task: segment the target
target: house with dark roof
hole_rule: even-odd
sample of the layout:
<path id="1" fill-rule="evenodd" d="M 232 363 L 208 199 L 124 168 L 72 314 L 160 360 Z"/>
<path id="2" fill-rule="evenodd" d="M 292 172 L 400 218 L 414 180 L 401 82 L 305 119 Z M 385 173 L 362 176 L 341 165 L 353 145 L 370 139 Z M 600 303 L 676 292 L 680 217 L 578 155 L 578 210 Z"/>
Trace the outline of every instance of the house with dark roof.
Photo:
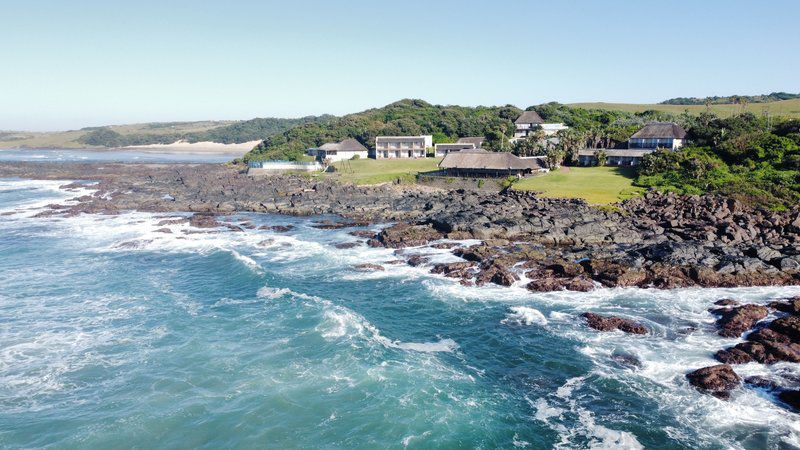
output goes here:
<path id="1" fill-rule="evenodd" d="M 674 122 L 650 122 L 635 133 L 628 139 L 628 149 L 602 149 L 606 154 L 606 166 L 635 166 L 641 163 L 641 159 L 646 155 L 660 149 L 673 151 L 683 147 L 687 132 Z M 584 149 L 579 152 L 579 165 L 595 165 L 597 161 L 595 154 L 599 149 Z"/>
<path id="2" fill-rule="evenodd" d="M 434 153 L 436 157 L 442 157 L 451 152 L 473 149 L 480 149 L 485 139 L 484 137 L 464 137 L 459 139 L 454 143 L 446 143 L 434 144 L 435 151 Z"/>
<path id="3" fill-rule="evenodd" d="M 422 135 L 418 136 L 377 136 L 375 142 L 375 153 L 369 156 L 377 159 L 410 158 L 423 158 L 427 156 L 427 150 L 433 147 L 431 135 Z"/>
<path id="4" fill-rule="evenodd" d="M 597 164 L 597 159 L 595 155 L 600 150 L 604 151 L 606 155 L 606 166 L 635 166 L 640 164 L 642 157 L 654 150 L 630 149 L 584 149 L 579 151 L 578 164 L 584 166 L 592 166 Z"/>
<path id="5" fill-rule="evenodd" d="M 485 141 L 485 137 L 462 137 L 457 140 L 456 143 L 461 144 L 468 144 L 470 143 L 474 145 L 474 148 L 482 148 L 482 145 Z"/>
<path id="6" fill-rule="evenodd" d="M 683 146 L 687 133 L 682 127 L 673 122 L 650 122 L 643 127 L 631 136 L 628 142 L 628 149 L 646 149 L 653 150 L 661 148 L 675 150 Z"/>
<path id="7" fill-rule="evenodd" d="M 468 149 L 475 149 L 476 147 L 471 143 L 441 143 L 434 145 L 436 157 L 441 157 L 451 152 L 456 152 Z"/>
<path id="8" fill-rule="evenodd" d="M 439 164 L 439 168 L 448 176 L 471 177 L 495 177 L 522 176 L 541 171 L 543 166 L 541 160 L 537 158 L 522 158 L 507 152 L 491 152 L 481 149 L 468 150 L 448 153 Z"/>
<path id="9" fill-rule="evenodd" d="M 546 123 L 536 111 L 524 111 L 515 121 L 515 128 L 514 139 L 526 138 L 534 129 L 540 128 L 547 135 L 552 135 L 561 130 L 569 128 L 562 123 Z"/>
<path id="10" fill-rule="evenodd" d="M 306 153 L 321 162 L 327 160 L 334 161 L 348 160 L 353 159 L 356 155 L 360 158 L 368 158 L 368 149 L 355 139 L 350 138 L 337 143 L 326 143 L 316 148 L 311 148 L 307 149 Z"/>

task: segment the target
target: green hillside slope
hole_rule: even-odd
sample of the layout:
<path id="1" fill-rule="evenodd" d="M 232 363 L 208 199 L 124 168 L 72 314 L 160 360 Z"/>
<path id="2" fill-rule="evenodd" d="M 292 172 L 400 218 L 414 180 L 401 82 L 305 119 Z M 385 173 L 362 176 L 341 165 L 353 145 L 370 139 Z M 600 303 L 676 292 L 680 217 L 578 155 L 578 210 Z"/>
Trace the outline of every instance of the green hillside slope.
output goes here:
<path id="1" fill-rule="evenodd" d="M 606 103 L 602 102 L 590 103 L 574 103 L 568 105 L 577 108 L 611 110 L 609 111 L 641 112 L 652 110 L 666 112 L 674 114 L 680 114 L 686 111 L 693 115 L 698 115 L 708 110 L 721 117 L 728 117 L 745 112 L 750 112 L 757 115 L 762 115 L 765 111 L 774 116 L 781 116 L 791 118 L 800 118 L 800 98 L 780 101 L 760 103 L 749 103 L 745 105 L 733 104 L 711 104 L 708 108 L 704 105 L 645 104 Z"/>

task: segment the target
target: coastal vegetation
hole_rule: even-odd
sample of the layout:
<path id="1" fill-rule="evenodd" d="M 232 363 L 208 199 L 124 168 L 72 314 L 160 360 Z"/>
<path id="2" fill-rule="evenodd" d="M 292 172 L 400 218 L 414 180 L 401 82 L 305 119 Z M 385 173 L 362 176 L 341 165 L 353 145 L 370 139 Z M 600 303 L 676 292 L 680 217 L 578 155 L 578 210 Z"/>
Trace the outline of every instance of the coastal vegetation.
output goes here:
<path id="1" fill-rule="evenodd" d="M 296 126 L 311 123 L 323 123 L 329 120 L 334 116 L 322 115 L 324 116 L 311 116 L 295 119 L 265 118 L 257 118 L 192 132 L 185 132 L 175 131 L 169 126 L 165 127 L 160 124 L 154 124 L 139 132 L 123 134 L 108 127 L 102 127 L 87 129 L 87 133 L 78 138 L 79 142 L 94 147 L 105 147 L 109 148 L 157 144 L 168 144 L 181 140 L 191 143 L 207 141 L 226 144 L 241 143 L 260 140 L 267 136 L 279 133 Z"/>
<path id="2" fill-rule="evenodd" d="M 243 160 L 282 159 L 295 160 L 301 157 L 307 148 L 316 147 L 328 142 L 337 142 L 352 137 L 368 148 L 374 148 L 375 137 L 382 135 L 412 135 L 429 134 L 434 136 L 434 143 L 451 142 L 462 136 L 492 136 L 498 132 L 507 138 L 513 131 L 513 122 L 522 111 L 518 108 L 510 105 L 498 107 L 468 107 L 433 105 L 422 100 L 406 99 L 382 107 L 344 116 L 320 123 L 310 123 L 292 128 L 284 132 L 268 137 L 245 156 Z"/>
<path id="3" fill-rule="evenodd" d="M 576 166 L 578 150 L 584 148 L 624 148 L 629 137 L 649 121 L 675 121 L 687 130 L 690 147 L 676 152 L 659 152 L 646 157 L 640 169 L 576 168 L 527 179 L 516 185 L 515 189 L 540 191 L 551 196 L 584 198 L 593 203 L 608 203 L 629 197 L 647 188 L 680 193 L 718 193 L 733 196 L 748 203 L 781 208 L 800 202 L 800 121 L 746 113 L 723 117 L 706 111 L 696 115 L 684 111 L 678 114 L 656 110 L 637 112 L 573 107 L 557 103 L 548 103 L 532 107 L 547 123 L 563 123 L 571 128 L 558 133 L 559 144 L 540 144 L 542 135 L 512 145 L 509 141 L 514 129 L 513 121 L 522 111 L 512 106 L 494 107 L 467 107 L 432 105 L 420 100 L 403 100 L 383 107 L 324 121 L 304 124 L 267 138 L 243 159 L 302 159 L 306 148 L 353 137 L 369 148 L 373 148 L 375 136 L 433 134 L 436 142 L 451 142 L 461 136 L 485 136 L 484 148 L 495 151 L 512 151 L 522 156 L 544 154 L 550 165 L 556 169 L 563 164 Z M 337 165 L 339 178 L 361 184 L 379 183 L 404 178 L 411 180 L 416 172 L 435 169 L 436 160 L 427 159 L 420 161 L 356 161 Z"/>
<path id="4" fill-rule="evenodd" d="M 762 205 L 778 210 L 800 204 L 800 120 L 788 120 L 772 125 L 767 119 L 748 114 L 727 118 L 702 116 L 687 129 L 692 146 L 674 152 L 660 151 L 644 157 L 635 184 L 642 187 L 688 194 L 718 193 L 739 199 L 747 203 Z"/>
<path id="5" fill-rule="evenodd" d="M 326 122 L 334 117 L 329 115 L 323 115 L 291 119 L 269 118 L 259 118 L 243 121 L 213 121 L 149 123 L 95 127 L 88 127 L 83 129 L 58 132 L 42 132 L 8 131 L 0 133 L 0 148 L 111 148 L 157 144 L 169 144 L 181 140 L 192 143 L 208 141 L 227 144 L 257 141 L 273 134 L 282 132 L 292 127 L 313 122 Z"/>

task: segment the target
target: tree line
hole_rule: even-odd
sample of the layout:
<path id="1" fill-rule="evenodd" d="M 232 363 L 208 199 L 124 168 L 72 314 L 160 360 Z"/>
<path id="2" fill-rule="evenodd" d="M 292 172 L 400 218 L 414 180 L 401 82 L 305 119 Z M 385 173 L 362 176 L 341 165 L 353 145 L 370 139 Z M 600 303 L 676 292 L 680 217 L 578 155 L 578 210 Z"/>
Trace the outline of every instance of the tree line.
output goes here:
<path id="1" fill-rule="evenodd" d="M 96 127 L 83 129 L 88 132 L 77 140 L 86 145 L 111 148 L 157 144 L 168 144 L 183 140 L 191 143 L 208 141 L 227 144 L 240 143 L 261 140 L 268 136 L 280 133 L 296 126 L 312 123 L 324 123 L 332 120 L 334 116 L 324 115 L 291 119 L 271 118 L 257 118 L 221 126 L 198 132 L 178 133 L 169 130 L 170 124 L 152 124 L 151 128 L 156 129 L 167 128 L 163 131 L 143 132 L 122 134 L 108 127 Z"/>

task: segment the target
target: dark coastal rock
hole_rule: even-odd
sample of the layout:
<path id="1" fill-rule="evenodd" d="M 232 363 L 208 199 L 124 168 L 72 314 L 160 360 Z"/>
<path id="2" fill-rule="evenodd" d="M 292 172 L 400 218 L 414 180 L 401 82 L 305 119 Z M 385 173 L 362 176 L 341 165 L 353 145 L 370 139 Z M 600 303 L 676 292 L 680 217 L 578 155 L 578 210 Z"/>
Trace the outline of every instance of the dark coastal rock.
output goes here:
<path id="1" fill-rule="evenodd" d="M 290 231 L 294 229 L 294 225 L 273 225 L 275 226 L 270 226 L 269 229 L 273 231 L 282 233 Z"/>
<path id="2" fill-rule="evenodd" d="M 800 390 L 786 390 L 778 394 L 779 400 L 783 402 L 792 408 L 796 412 L 800 412 Z"/>
<path id="3" fill-rule="evenodd" d="M 641 360 L 635 355 L 624 351 L 614 350 L 611 355 L 611 359 L 618 364 L 624 367 L 635 369 L 641 368 L 642 364 Z"/>
<path id="4" fill-rule="evenodd" d="M 383 271 L 386 269 L 382 266 L 377 264 L 368 263 L 365 263 L 361 264 L 355 265 L 352 267 L 356 270 L 361 271 Z"/>
<path id="5" fill-rule="evenodd" d="M 403 260 L 396 259 L 394 260 L 384 261 L 383 264 L 394 265 L 400 265 L 405 264 L 405 261 Z"/>
<path id="6" fill-rule="evenodd" d="M 171 234 L 173 233 L 171 229 L 166 227 L 162 227 L 164 228 L 160 228 L 153 231 L 155 232 L 162 233 Z"/>
<path id="7" fill-rule="evenodd" d="M 431 241 L 443 238 L 442 234 L 429 225 L 411 225 L 402 223 L 383 229 L 378 236 L 378 240 L 382 245 L 392 248 L 400 248 L 420 246 L 428 244 Z"/>
<path id="8" fill-rule="evenodd" d="M 776 301 L 770 302 L 767 306 L 773 309 L 790 314 L 800 314 L 800 297 L 794 297 L 796 298 L 789 299 L 782 301 Z"/>
<path id="9" fill-rule="evenodd" d="M 714 305 L 723 306 L 738 306 L 739 302 L 735 300 L 731 299 L 721 299 L 714 302 Z"/>
<path id="10" fill-rule="evenodd" d="M 572 278 L 566 277 L 557 277 L 550 275 L 540 273 L 533 277 L 529 274 L 529 278 L 533 278 L 526 286 L 527 289 L 535 292 L 548 292 L 552 291 L 565 290 L 583 292 L 587 292 L 593 290 L 595 286 L 591 279 L 584 275 L 580 275 Z"/>
<path id="11" fill-rule="evenodd" d="M 622 264 L 605 260 L 590 260 L 583 263 L 583 265 L 594 280 L 608 287 L 624 287 L 637 286 L 643 284 L 648 278 L 646 271 L 642 269 L 633 267 L 629 264 Z"/>
<path id="12" fill-rule="evenodd" d="M 431 273 L 438 274 L 453 278 L 462 278 L 471 277 L 469 270 L 475 265 L 470 262 L 454 262 L 452 263 L 445 263 L 437 264 L 431 269 Z"/>
<path id="13" fill-rule="evenodd" d="M 430 246 L 431 248 L 440 249 L 451 249 L 455 247 L 459 246 L 459 243 L 448 242 L 446 243 L 439 243 L 431 244 Z"/>
<path id="14" fill-rule="evenodd" d="M 721 316 L 715 323 L 719 329 L 718 334 L 725 337 L 736 337 L 740 336 L 746 331 L 750 329 L 759 321 L 765 318 L 769 312 L 768 308 L 762 305 L 749 304 L 725 309 L 716 309 L 711 311 Z"/>
<path id="15" fill-rule="evenodd" d="M 350 235 L 357 237 L 366 238 L 370 239 L 375 237 L 377 234 L 376 232 L 367 230 L 357 230 L 349 232 Z"/>
<path id="16" fill-rule="evenodd" d="M 586 321 L 587 325 L 591 328 L 601 331 L 611 331 L 618 330 L 632 334 L 647 334 L 647 328 L 631 320 L 614 316 L 603 316 L 588 312 L 581 315 Z"/>
<path id="17" fill-rule="evenodd" d="M 349 249 L 357 247 L 362 244 L 356 242 L 341 242 L 343 243 L 338 243 L 334 244 L 334 247 L 338 249 Z"/>
<path id="18" fill-rule="evenodd" d="M 169 225 L 176 225 L 180 224 L 189 223 L 189 219 L 185 218 L 179 218 L 175 219 L 166 219 L 159 221 L 156 225 L 156 226 L 161 227 Z"/>
<path id="19" fill-rule="evenodd" d="M 694 371 L 687 374 L 686 377 L 692 385 L 702 391 L 723 399 L 729 398 L 731 390 L 735 389 L 740 384 L 741 380 L 739 376 L 734 372 L 730 365 L 726 364 L 705 367 Z"/>
<path id="20" fill-rule="evenodd" d="M 747 377 L 743 380 L 745 385 L 751 387 L 760 389 L 773 390 L 779 389 L 781 387 L 774 380 L 760 376 L 751 376 Z"/>
<path id="21" fill-rule="evenodd" d="M 800 362 L 800 320 L 800 316 L 795 315 L 778 318 L 765 327 L 758 329 L 747 335 L 747 341 L 738 344 L 734 347 L 718 351 L 715 355 L 716 360 L 730 364 L 741 364 L 754 361 L 764 364 L 773 364 L 779 362 L 791 362 L 796 363 Z"/>
<path id="22" fill-rule="evenodd" d="M 239 166 L 216 165 L 80 163 L 52 164 L 5 162 L 0 165 L 0 176 L 41 179 L 92 179 L 99 183 L 81 187 L 94 192 L 76 199 L 77 204 L 49 211 L 48 215 L 111 214 L 132 210 L 165 213 L 192 211 L 208 217 L 193 216 L 193 225 L 211 229 L 220 226 L 211 215 L 245 211 L 297 215 L 338 215 L 345 219 L 318 223 L 323 228 L 338 228 L 380 222 L 398 223 L 376 238 L 371 233 L 358 236 L 370 239 L 368 245 L 392 248 L 425 245 L 442 238 L 486 240 L 482 246 L 464 252 L 464 258 L 488 269 L 491 265 L 533 271 L 544 279 L 533 284 L 531 289 L 588 289 L 598 283 L 604 286 L 635 286 L 656 288 L 777 285 L 800 284 L 800 208 L 779 212 L 750 207 L 732 199 L 714 195 L 692 196 L 653 192 L 621 203 L 612 210 L 592 207 L 582 200 L 540 198 L 534 193 L 510 189 L 499 192 L 435 189 L 421 191 L 418 186 L 349 186 L 330 180 L 313 180 L 297 175 L 251 178 Z M 500 274 L 495 280 L 508 285 L 510 278 Z M 580 261 L 585 273 L 576 273 L 575 262 Z"/>
<path id="23" fill-rule="evenodd" d="M 217 228 L 223 225 L 219 222 L 218 222 L 214 214 L 206 214 L 194 213 L 189 219 L 189 224 L 194 227 L 199 228 Z"/>
<path id="24" fill-rule="evenodd" d="M 507 267 L 493 262 L 493 263 L 482 265 L 475 276 L 475 284 L 480 286 L 490 282 L 496 284 L 504 286 L 510 286 L 520 278 L 512 272 Z"/>
<path id="25" fill-rule="evenodd" d="M 329 230 L 339 229 L 351 227 L 360 225 L 359 223 L 353 222 L 336 222 L 329 220 L 321 220 L 314 222 L 311 226 L 314 228 Z"/>
<path id="26" fill-rule="evenodd" d="M 793 342 L 800 342 L 800 315 L 793 315 L 790 316 L 779 318 L 770 323 L 769 328 L 778 333 L 785 335 Z"/>
<path id="27" fill-rule="evenodd" d="M 720 350 L 714 354 L 714 358 L 722 363 L 735 365 L 736 364 L 745 364 L 753 361 L 752 356 L 744 350 L 736 347 Z"/>
<path id="28" fill-rule="evenodd" d="M 406 259 L 407 264 L 408 264 L 413 267 L 422 266 L 420 265 L 426 264 L 430 262 L 430 258 L 424 255 L 412 255 Z"/>

